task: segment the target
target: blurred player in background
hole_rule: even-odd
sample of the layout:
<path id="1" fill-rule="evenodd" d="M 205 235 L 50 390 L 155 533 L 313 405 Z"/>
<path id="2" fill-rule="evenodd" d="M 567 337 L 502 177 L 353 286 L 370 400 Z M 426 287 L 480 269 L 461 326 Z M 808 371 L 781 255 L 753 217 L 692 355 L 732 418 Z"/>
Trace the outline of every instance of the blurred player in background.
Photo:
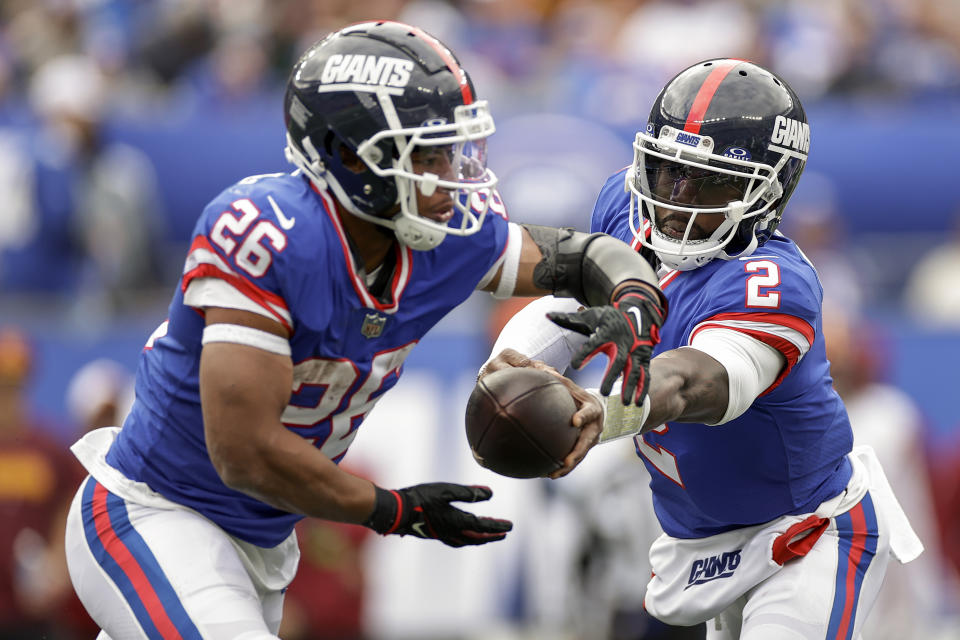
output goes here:
<path id="1" fill-rule="evenodd" d="M 30 410 L 27 393 L 34 362 L 32 349 L 23 331 L 10 327 L 0 328 L 0 638 L 11 640 L 32 640 L 43 637 L 55 639 L 70 638 L 65 628 L 73 611 L 66 563 L 63 554 L 63 529 L 71 494 L 81 475 L 79 467 L 63 447 L 49 435 L 49 427 L 40 423 Z"/>
<path id="2" fill-rule="evenodd" d="M 891 553 L 902 561 L 912 560 L 922 549 L 870 448 L 852 450 L 853 438 L 845 407 L 832 387 L 821 327 L 822 289 L 815 270 L 792 241 L 776 231 L 784 209 L 800 177 L 809 152 L 810 132 L 804 109 L 791 87 L 765 69 L 743 60 L 717 59 L 692 65 L 669 82 L 654 102 L 646 129 L 635 136 L 633 164 L 608 179 L 593 210 L 592 229 L 619 237 L 662 265 L 661 284 L 672 308 L 650 369 L 652 387 L 641 411 L 607 403 L 602 441 L 636 433 L 635 444 L 650 473 L 654 507 L 664 532 L 650 548 L 652 574 L 644 604 L 652 615 L 670 624 L 687 625 L 707 621 L 707 638 L 766 640 L 773 638 L 856 638 L 879 590 Z M 530 357 L 562 370 L 583 360 L 576 352 L 586 328 L 567 302 L 549 298 L 530 304 L 507 325 L 485 370 L 532 365 Z M 555 323 L 573 330 L 563 333 L 544 318 L 544 310 Z"/>
<path id="3" fill-rule="evenodd" d="M 309 50 L 294 66 L 286 91 L 287 154 L 296 171 L 248 177 L 222 192 L 202 213 L 168 317 L 147 341 L 138 369 L 135 402 L 122 428 L 96 429 L 72 447 L 90 474 L 77 492 L 69 518 L 66 543 L 72 582 L 105 638 L 170 637 L 249 640 L 276 637 L 285 592 L 300 557 L 293 526 L 305 516 L 365 525 L 378 532 L 438 539 L 453 547 L 503 540 L 512 523 L 463 511 L 450 503 L 488 500 L 488 488 L 435 482 L 389 492 L 338 467 L 366 414 L 400 376 L 405 358 L 429 328 L 478 288 L 503 296 L 555 294 L 588 306 L 581 320 L 594 328 L 584 350 L 605 352 L 612 359 L 601 388 L 606 394 L 623 372 L 623 402 L 643 403 L 649 358 L 666 310 L 654 273 L 643 258 L 610 236 L 508 223 L 493 173 L 486 168 L 485 140 L 495 129 L 486 102 L 477 100 L 472 82 L 447 47 L 417 28 L 393 22 L 367 22 L 335 32 Z M 570 472 L 600 435 L 601 408 L 585 394 L 574 422 L 583 432 L 559 473 Z"/>
<path id="4" fill-rule="evenodd" d="M 0 183 L 10 204 L 0 234 L 0 291 L 26 293 L 41 291 L 71 293 L 78 312 L 97 314 L 100 306 L 111 309 L 128 308 L 141 300 L 143 289 L 157 283 L 154 275 L 162 260 L 155 238 L 163 236 L 156 171 L 151 160 L 135 146 L 117 140 L 109 130 L 108 110 L 111 81 L 94 59 L 84 55 L 65 53 L 43 63 L 30 78 L 28 97 L 39 127 L 27 140 L 0 151 Z"/>
<path id="5" fill-rule="evenodd" d="M 134 397 L 134 382 L 132 373 L 120 363 L 108 358 L 97 358 L 85 364 L 72 376 L 67 386 L 66 403 L 70 414 L 83 434 L 94 429 L 121 424 L 129 411 Z"/>

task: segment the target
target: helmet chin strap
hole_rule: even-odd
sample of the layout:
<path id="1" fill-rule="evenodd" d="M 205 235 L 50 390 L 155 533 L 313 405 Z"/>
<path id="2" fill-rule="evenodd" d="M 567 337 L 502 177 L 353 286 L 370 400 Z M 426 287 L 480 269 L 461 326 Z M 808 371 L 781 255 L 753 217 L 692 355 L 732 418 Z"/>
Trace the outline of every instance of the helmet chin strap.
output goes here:
<path id="1" fill-rule="evenodd" d="M 756 234 L 752 234 L 751 241 L 744 250 L 734 255 L 728 254 L 725 248 L 734 238 L 738 227 L 742 222 L 748 206 L 743 200 L 728 202 L 729 209 L 725 214 L 725 221 L 711 235 L 705 242 L 715 243 L 712 249 L 699 254 L 679 255 L 667 252 L 667 245 L 676 243 L 657 229 L 654 224 L 652 231 L 652 237 L 654 249 L 661 262 L 670 268 L 678 269 L 682 271 L 695 269 L 708 263 L 714 259 L 729 260 L 752 254 L 758 245 Z M 657 247 L 661 243 L 665 246 Z"/>
<path id="2" fill-rule="evenodd" d="M 746 247 L 740 252 L 732 255 L 723 250 L 715 257 L 717 257 L 723 260 L 731 260 L 752 255 L 758 246 L 758 239 L 755 233 L 752 236 L 750 241 Z"/>
<path id="3" fill-rule="evenodd" d="M 363 212 L 355 205 L 334 175 L 326 170 L 318 153 L 309 136 L 306 136 L 300 141 L 305 153 L 296 148 L 288 134 L 288 143 L 284 150 L 286 159 L 304 172 L 319 191 L 331 191 L 341 205 L 350 213 L 366 220 L 392 228 L 390 224 L 375 216 Z"/>
<path id="4" fill-rule="evenodd" d="M 289 141 L 284 151 L 286 159 L 304 172 L 320 191 L 330 190 L 342 206 L 350 213 L 392 231 L 398 241 L 414 250 L 425 251 L 433 249 L 442 242 L 446 234 L 425 224 L 420 224 L 416 218 L 399 213 L 392 218 L 383 218 L 360 211 L 352 201 L 335 177 L 324 169 L 318 154 L 309 137 L 305 137 L 301 142 L 306 153 L 301 152 Z M 428 174 L 427 190 L 435 190 L 437 176 L 430 185 L 429 177 L 433 174 Z M 409 195 L 410 189 L 401 189 L 402 197 Z"/>
<path id="5" fill-rule="evenodd" d="M 416 219 L 406 216 L 402 213 L 398 213 L 393 219 L 394 233 L 400 242 L 414 250 L 421 251 L 431 250 L 440 244 L 446 237 L 446 233 L 419 223 Z"/>
<path id="6" fill-rule="evenodd" d="M 423 251 L 431 250 L 440 244 L 447 235 L 444 231 L 433 227 L 423 221 L 418 212 L 416 198 L 417 184 L 407 178 L 397 178 L 398 198 L 402 209 L 390 221 L 398 241 L 414 250 Z M 436 189 L 436 180 L 431 187 L 427 189 L 431 193 Z"/>
<path id="7" fill-rule="evenodd" d="M 754 252 L 758 245 L 758 240 L 755 233 L 751 233 L 751 239 L 747 246 L 741 251 L 735 254 L 729 254 L 726 250 L 726 248 L 736 235 L 736 229 L 730 235 L 717 257 L 724 260 L 729 260 L 750 255 Z M 731 209 L 726 218 L 735 222 L 735 227 L 741 224 L 747 209 L 747 205 L 743 200 L 730 202 L 728 205 Z"/>
<path id="8" fill-rule="evenodd" d="M 380 228 L 389 229 L 400 242 L 417 250 L 428 250 L 439 244 L 439 240 L 434 241 L 429 234 L 403 223 L 404 215 L 398 214 L 392 220 L 365 213 L 356 206 L 333 175 L 326 172 L 310 137 L 304 137 L 301 143 L 306 153 L 301 152 L 290 142 L 288 133 L 288 143 L 284 151 L 287 160 L 302 170 L 320 191 L 330 190 L 339 202 L 349 213 L 375 224 Z"/>

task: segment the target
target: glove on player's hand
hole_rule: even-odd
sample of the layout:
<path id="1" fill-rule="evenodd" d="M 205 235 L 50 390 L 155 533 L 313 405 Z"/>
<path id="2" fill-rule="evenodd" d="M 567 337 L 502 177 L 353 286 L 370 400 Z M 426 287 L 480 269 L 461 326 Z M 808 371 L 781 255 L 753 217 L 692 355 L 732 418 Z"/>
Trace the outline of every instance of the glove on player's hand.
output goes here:
<path id="1" fill-rule="evenodd" d="M 570 365 L 578 369 L 600 352 L 606 354 L 609 360 L 600 388 L 600 393 L 606 396 L 621 373 L 624 379 L 621 392 L 622 403 L 627 406 L 632 402 L 638 406 L 642 405 L 649 387 L 649 364 L 654 346 L 660 342 L 659 329 L 666 316 L 666 310 L 652 291 L 641 287 L 627 287 L 611 305 L 591 307 L 572 313 L 551 312 L 546 315 L 559 326 L 590 337 L 573 358 Z"/>
<path id="2" fill-rule="evenodd" d="M 438 539 L 451 547 L 482 544 L 503 539 L 512 528 L 512 523 L 508 520 L 480 517 L 452 506 L 451 501 L 476 502 L 488 500 L 492 495 L 492 491 L 486 487 L 437 482 L 418 485 L 402 489 L 389 491 L 376 487 L 376 506 L 370 517 L 364 524 L 381 534 L 413 535 L 422 538 Z"/>

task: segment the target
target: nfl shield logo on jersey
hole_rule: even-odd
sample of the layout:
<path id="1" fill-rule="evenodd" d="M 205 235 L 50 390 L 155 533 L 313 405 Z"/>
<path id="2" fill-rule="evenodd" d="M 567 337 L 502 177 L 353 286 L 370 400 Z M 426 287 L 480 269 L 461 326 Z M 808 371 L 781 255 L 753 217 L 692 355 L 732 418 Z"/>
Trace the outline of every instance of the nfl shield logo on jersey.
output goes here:
<path id="1" fill-rule="evenodd" d="M 381 335 L 387 318 L 376 313 L 367 313 L 361 328 L 362 335 L 369 339 L 375 338 Z"/>

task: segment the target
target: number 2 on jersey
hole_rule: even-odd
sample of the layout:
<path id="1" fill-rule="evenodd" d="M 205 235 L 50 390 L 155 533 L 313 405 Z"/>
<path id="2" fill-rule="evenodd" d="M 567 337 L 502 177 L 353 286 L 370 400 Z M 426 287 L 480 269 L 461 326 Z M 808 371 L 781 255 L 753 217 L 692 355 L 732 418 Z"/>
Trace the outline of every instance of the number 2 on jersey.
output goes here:
<path id="1" fill-rule="evenodd" d="M 778 264 L 768 260 L 755 260 L 747 262 L 744 266 L 745 271 L 753 274 L 746 279 L 746 297 L 745 306 L 749 308 L 780 308 L 780 292 L 768 290 L 781 284 Z"/>
<path id="2" fill-rule="evenodd" d="M 645 434 L 641 434 L 634 437 L 637 453 L 645 458 L 661 473 L 682 488 L 685 488 L 678 467 L 675 455 L 668 450 L 662 447 L 648 443 L 644 438 Z M 669 430 L 669 426 L 665 424 L 651 431 L 658 433 L 665 433 Z"/>

